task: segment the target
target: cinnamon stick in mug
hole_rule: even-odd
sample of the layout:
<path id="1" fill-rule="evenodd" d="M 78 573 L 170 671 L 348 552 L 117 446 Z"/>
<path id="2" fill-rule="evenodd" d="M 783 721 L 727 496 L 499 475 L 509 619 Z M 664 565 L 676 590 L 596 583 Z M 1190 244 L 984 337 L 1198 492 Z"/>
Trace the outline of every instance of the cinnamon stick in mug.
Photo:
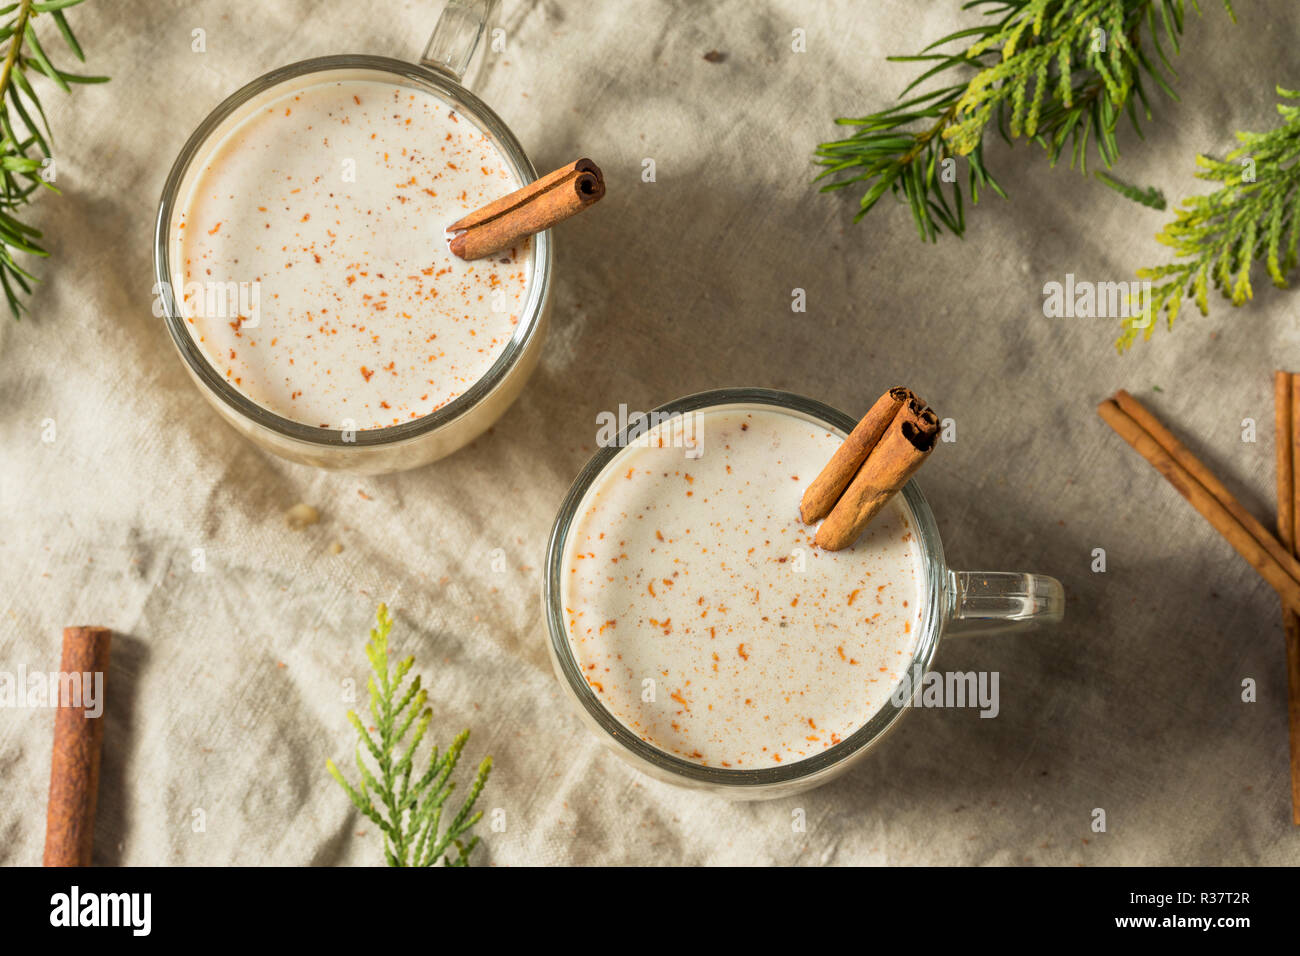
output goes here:
<path id="1" fill-rule="evenodd" d="M 450 250 L 462 259 L 471 260 L 480 259 L 515 245 L 524 238 L 549 228 L 587 208 L 604 197 L 605 187 L 602 171 L 590 159 L 582 158 L 556 170 L 520 189 L 477 209 L 449 226 L 448 232 L 460 233 L 450 240 Z"/>
<path id="2" fill-rule="evenodd" d="M 862 465 L 905 403 L 909 400 L 919 402 L 915 394 L 905 387 L 895 387 L 882 394 L 848 436 L 803 495 L 800 505 L 800 515 L 805 524 L 812 524 L 829 514 Z"/>
<path id="3" fill-rule="evenodd" d="M 102 693 L 102 675 L 107 673 L 112 631 L 102 627 L 69 627 L 64 629 L 60 669 L 62 675 L 80 675 L 77 686 L 82 686 L 81 700 L 59 700 L 56 712 L 44 858 L 44 866 L 89 866 L 91 862 L 103 726 L 102 712 L 96 716 L 89 715 L 85 681 L 101 674 L 101 680 L 93 687 Z M 61 686 L 72 686 L 72 680 L 60 681 Z"/>
<path id="4" fill-rule="evenodd" d="M 938 438 L 939 422 L 933 411 L 914 397 L 903 405 L 815 535 L 814 541 L 817 546 L 830 551 L 841 550 L 851 545 L 880 510 L 903 487 L 932 451 Z"/>

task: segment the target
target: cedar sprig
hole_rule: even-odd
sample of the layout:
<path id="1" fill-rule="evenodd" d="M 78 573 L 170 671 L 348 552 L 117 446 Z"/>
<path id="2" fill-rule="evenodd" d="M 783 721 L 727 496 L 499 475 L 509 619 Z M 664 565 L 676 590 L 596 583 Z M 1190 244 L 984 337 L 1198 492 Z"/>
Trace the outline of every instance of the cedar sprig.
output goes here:
<path id="1" fill-rule="evenodd" d="M 944 229 L 961 237 L 965 231 L 964 198 L 956 161 L 964 157 L 970 202 L 977 204 L 981 189 L 1007 196 L 986 165 L 983 149 L 990 127 L 1009 143 L 1020 137 L 1040 144 L 1052 165 L 1069 149 L 1071 167 L 1086 172 L 1090 148 L 1109 169 L 1119 157 L 1116 129 L 1125 115 L 1141 137 L 1139 110 L 1150 121 L 1149 85 L 1177 98 L 1168 80 L 1174 76 L 1166 46 L 1176 54 L 1184 28 L 1185 0 L 969 0 L 962 9 L 982 9 L 987 21 L 942 37 L 918 55 L 889 57 L 893 61 L 931 64 L 904 89 L 902 99 L 936 76 L 950 80 L 945 85 L 863 118 L 837 118 L 836 123 L 857 128 L 851 136 L 818 146 L 815 160 L 825 168 L 816 179 L 830 178 L 822 192 L 865 184 L 855 221 L 860 220 L 888 190 L 908 201 L 921 239 L 934 241 Z M 953 43 L 966 43 L 958 52 L 934 52 Z M 1230 0 L 1223 0 L 1230 17 L 1235 20 Z"/>
<path id="2" fill-rule="evenodd" d="M 450 779 L 470 734 L 468 729 L 459 734 L 441 756 L 434 745 L 425 774 L 412 781 L 415 756 L 433 718 L 419 674 L 403 691 L 401 685 L 415 662 L 409 655 L 390 669 L 387 639 L 394 623 L 385 604 L 379 605 L 376 626 L 370 630 L 366 651 L 373 672 L 368 682 L 370 716 L 375 726 L 369 731 L 354 710 L 346 715 L 359 736 L 355 758 L 360 777 L 359 788 L 351 786 L 331 759 L 326 767 L 360 812 L 377 825 L 383 834 L 385 858 L 390 866 L 431 866 L 441 861 L 444 865 L 465 866 L 480 837 L 461 840 L 483 815 L 472 810 L 491 772 L 491 757 L 482 760 L 468 794 L 444 832 L 441 828 L 444 805 L 457 786 Z M 363 745 L 378 769 L 372 770 L 362 756 Z M 410 743 L 403 742 L 414 727 Z M 455 856 L 448 855 L 454 845 Z"/>
<path id="3" fill-rule="evenodd" d="M 1152 282 L 1149 314 L 1154 317 L 1164 313 L 1171 328 L 1188 296 L 1204 316 L 1208 314 L 1208 291 L 1211 284 L 1236 307 L 1253 298 L 1251 275 L 1255 260 L 1263 260 L 1267 274 L 1278 288 L 1288 287 L 1287 275 L 1297 266 L 1297 248 L 1300 242 L 1300 106 L 1285 102 L 1300 100 L 1300 92 L 1278 88 L 1276 92 L 1284 101 L 1277 106 L 1282 121 L 1265 133 L 1237 132 L 1239 146 L 1220 161 L 1204 155 L 1197 156 L 1197 178 L 1222 184 L 1214 193 L 1186 198 L 1176 211 L 1176 217 L 1156 235 L 1158 241 L 1176 251 L 1176 261 L 1159 267 L 1138 269 L 1138 277 Z M 1154 321 L 1142 329 L 1130 318 L 1117 344 L 1121 351 L 1132 345 L 1141 330 L 1144 340 L 1152 334 Z"/>
<path id="4" fill-rule="evenodd" d="M 47 161 L 52 159 L 51 134 L 45 113 L 31 81 L 32 75 L 43 75 L 67 93 L 73 84 L 103 83 L 108 77 L 73 74 L 55 65 L 38 39 L 34 24 L 38 17 L 48 14 L 71 54 L 84 63 L 85 56 L 63 12 L 84 0 L 22 0 L 0 6 L 0 17 L 8 17 L 0 28 L 0 42 L 7 46 L 0 72 L 0 283 L 12 315 L 18 319 L 25 308 L 18 294 L 28 295 L 36 278 L 15 260 L 15 253 L 47 257 L 49 253 L 40 243 L 42 232 L 16 218 L 18 211 L 29 202 L 33 193 L 42 187 L 56 193 L 60 190 L 40 175 Z"/>

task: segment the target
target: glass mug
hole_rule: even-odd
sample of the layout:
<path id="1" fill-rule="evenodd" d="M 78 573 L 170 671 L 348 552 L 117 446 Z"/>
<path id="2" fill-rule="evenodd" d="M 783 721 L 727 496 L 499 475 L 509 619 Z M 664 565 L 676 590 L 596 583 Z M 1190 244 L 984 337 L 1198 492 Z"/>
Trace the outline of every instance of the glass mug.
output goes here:
<path id="1" fill-rule="evenodd" d="M 915 678 L 928 672 L 942 635 L 1009 632 L 1063 620 L 1065 593 L 1059 580 L 1040 574 L 953 571 L 946 565 L 934 517 L 914 479 L 901 492 L 921 544 L 925 574 L 923 586 L 926 607 L 916 649 L 899 687 L 888 702 L 851 735 L 815 756 L 772 767 L 744 770 L 705 766 L 673 756 L 640 739 L 608 711 L 586 681 L 571 650 L 562 597 L 563 564 L 568 536 L 576 518 L 586 510 L 586 499 L 603 474 L 622 472 L 618 459 L 630 440 L 626 428 L 615 445 L 600 449 L 579 474 L 563 502 L 549 540 L 543 575 L 543 598 L 552 664 L 560 683 L 587 724 L 626 762 L 657 779 L 735 799 L 767 799 L 792 795 L 829 782 L 867 754 L 897 722 L 922 688 Z M 746 408 L 773 407 L 799 416 L 843 437 L 858 423 L 853 418 L 822 403 L 787 392 L 758 388 L 724 388 L 684 397 L 653 410 L 652 421 L 663 422 L 666 416 L 685 415 L 719 406 Z"/>
<path id="2" fill-rule="evenodd" d="M 532 265 L 519 323 L 502 354 L 472 386 L 440 408 L 420 418 L 382 428 L 347 430 L 318 428 L 280 416 L 260 406 L 230 385 L 213 367 L 188 332 L 173 290 L 183 288 L 184 276 L 178 267 L 176 218 L 209 153 L 235 127 L 268 100 L 327 78 L 380 80 L 432 93 L 469 119 L 493 141 L 515 179 L 523 185 L 536 179 L 535 168 L 504 121 L 460 84 L 498 0 L 448 0 L 419 64 L 378 56 L 354 54 L 328 56 L 292 63 L 257 78 L 224 100 L 193 133 L 175 161 L 165 185 L 156 221 L 154 257 L 158 296 L 170 335 L 195 384 L 223 418 L 256 444 L 287 459 L 317 467 L 375 474 L 417 467 L 450 454 L 489 428 L 516 398 L 537 364 L 549 321 L 553 240 L 549 230 L 533 237 Z"/>

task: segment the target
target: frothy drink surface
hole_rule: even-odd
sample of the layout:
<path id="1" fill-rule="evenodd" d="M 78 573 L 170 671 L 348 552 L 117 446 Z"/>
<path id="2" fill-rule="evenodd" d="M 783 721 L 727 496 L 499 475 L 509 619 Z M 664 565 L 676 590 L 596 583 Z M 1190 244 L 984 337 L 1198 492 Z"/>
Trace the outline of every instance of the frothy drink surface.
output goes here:
<path id="1" fill-rule="evenodd" d="M 757 769 L 812 757 L 846 738 L 885 705 L 911 662 L 923 614 L 924 570 L 922 551 L 902 496 L 892 500 L 853 547 L 839 552 L 820 551 L 811 545 L 815 526 L 803 526 L 798 513 L 799 498 L 841 442 L 840 436 L 781 409 L 726 406 L 703 411 L 697 423 L 704 453 L 690 460 L 681 447 L 658 447 L 671 425 L 650 430 L 648 447 L 627 447 L 605 468 L 582 504 L 565 548 L 562 589 L 570 646 L 587 681 L 609 712 L 644 741 L 677 756 L 716 768 Z"/>
<path id="2" fill-rule="evenodd" d="M 456 398 L 482 377 L 505 348 L 520 321 L 530 267 L 531 243 L 486 260 L 466 263 L 449 252 L 443 229 L 462 215 L 519 187 L 499 149 L 472 121 L 429 92 L 373 80 L 349 79 L 315 83 L 261 103 L 207 155 L 175 222 L 189 330 L 217 372 L 253 401 L 274 413 L 313 426 L 366 429 L 386 427 L 426 415 Z M 216 309 L 196 300 L 196 290 L 245 283 L 239 306 Z M 248 318 L 250 299 L 256 302 L 256 326 Z"/>

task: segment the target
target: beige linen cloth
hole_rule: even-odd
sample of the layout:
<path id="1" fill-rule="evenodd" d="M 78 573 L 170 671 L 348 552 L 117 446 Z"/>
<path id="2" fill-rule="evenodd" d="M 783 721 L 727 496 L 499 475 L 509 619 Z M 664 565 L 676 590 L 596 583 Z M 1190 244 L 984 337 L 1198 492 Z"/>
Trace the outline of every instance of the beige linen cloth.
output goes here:
<path id="1" fill-rule="evenodd" d="M 477 864 L 1227 864 L 1300 862 L 1300 832 L 1289 823 L 1283 646 L 1277 598 L 1188 505 L 1094 416 L 1095 403 L 1122 385 L 1149 402 L 1261 517 L 1273 513 L 1271 369 L 1300 367 L 1294 297 L 1260 282 L 1250 309 L 1187 318 L 1120 358 L 1112 321 L 1044 318 L 1045 281 L 1123 279 L 1166 258 L 1151 236 L 1170 215 L 1137 206 L 1027 147 L 990 146 L 988 161 L 1012 195 L 971 210 L 969 238 L 922 245 L 905 208 L 888 201 L 856 227 L 854 197 L 817 194 L 809 155 L 838 115 L 859 115 L 892 103 L 916 67 L 884 62 L 973 21 L 952 2 L 753 2 L 504 0 L 505 51 L 484 55 L 473 85 L 515 130 L 541 170 L 591 155 L 607 174 L 605 202 L 559 229 L 554 324 L 538 373 L 494 430 L 448 460 L 411 473 L 368 479 L 318 472 L 265 455 L 222 423 L 191 384 L 151 306 L 153 220 L 165 174 L 187 135 L 220 99 L 260 73 L 295 59 L 351 51 L 416 58 L 442 6 L 437 2 L 90 2 L 69 12 L 104 86 L 44 92 L 56 138 L 59 196 L 40 196 L 32 213 L 54 252 L 24 321 L 0 320 L 0 668 L 55 669 L 62 625 L 101 623 L 115 629 L 95 854 L 102 864 L 376 864 L 379 837 L 325 773 L 326 758 L 352 759 L 344 681 L 365 682 L 364 636 L 381 599 L 395 610 L 394 651 L 414 654 L 432 693 L 437 739 L 471 727 L 464 771 L 489 753 L 497 766 L 480 806 L 504 811 L 504 833 L 483 828 Z M 599 411 L 647 408 L 698 389 L 747 384 L 793 389 L 860 415 L 880 390 L 910 384 L 958 426 L 921 475 L 954 567 L 1053 573 L 1069 591 L 1067 623 L 1035 634 L 946 641 L 935 667 L 1000 672 L 1001 713 L 991 721 L 968 709 L 913 712 L 871 757 L 833 784 L 794 799 L 741 805 L 652 782 L 607 753 L 570 710 L 548 663 L 538 587 L 546 537 L 566 487 L 594 449 Z M 1213 1 L 1188 22 L 1177 104 L 1159 95 L 1145 144 L 1124 132 L 1122 178 L 1180 196 L 1206 188 L 1191 176 L 1196 151 L 1226 152 L 1233 131 L 1272 124 L 1275 83 L 1294 87 L 1295 4 L 1241 3 L 1236 27 Z M 54 714 L 49 710 L 0 710 L 0 862 L 40 862 Z M 320 524 L 290 532 L 283 513 L 301 501 L 321 510 Z M 791 312 L 792 290 L 806 290 L 807 312 Z M 1257 682 L 1258 702 L 1242 702 L 1243 680 Z M 1091 830 L 1094 808 L 1106 810 L 1106 833 Z M 1095 548 L 1107 552 L 1106 573 L 1091 571 Z"/>

